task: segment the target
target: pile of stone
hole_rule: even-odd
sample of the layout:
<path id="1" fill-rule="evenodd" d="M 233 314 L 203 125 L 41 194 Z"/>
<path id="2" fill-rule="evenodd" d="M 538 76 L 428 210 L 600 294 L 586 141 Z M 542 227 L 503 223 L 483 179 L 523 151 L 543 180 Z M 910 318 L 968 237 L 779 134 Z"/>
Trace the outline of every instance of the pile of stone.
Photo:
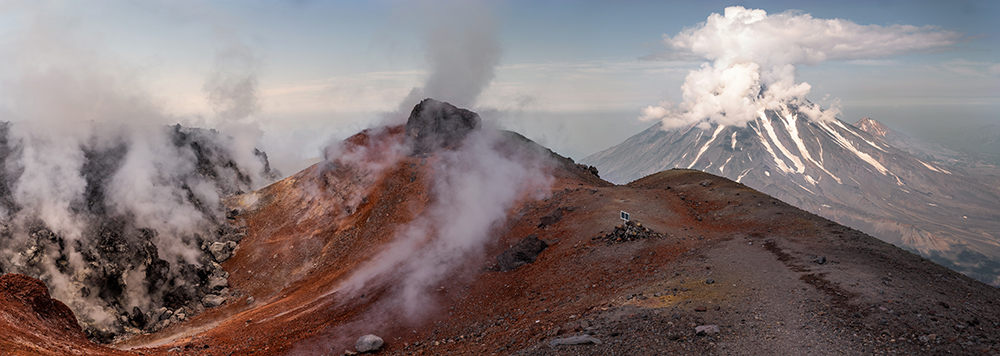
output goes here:
<path id="1" fill-rule="evenodd" d="M 608 245 L 613 244 L 639 240 L 650 238 L 661 238 L 664 236 L 657 232 L 651 230 L 645 227 L 640 223 L 632 221 L 627 222 L 616 226 L 614 230 L 606 235 L 594 237 L 592 240 L 600 240 L 606 242 Z"/>

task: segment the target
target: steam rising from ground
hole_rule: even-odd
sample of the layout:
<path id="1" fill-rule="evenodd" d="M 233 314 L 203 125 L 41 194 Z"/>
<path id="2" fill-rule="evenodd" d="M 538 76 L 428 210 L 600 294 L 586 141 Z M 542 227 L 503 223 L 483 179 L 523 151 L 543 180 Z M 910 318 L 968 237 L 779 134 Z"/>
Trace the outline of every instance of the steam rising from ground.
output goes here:
<path id="1" fill-rule="evenodd" d="M 413 89 L 400 105 L 399 109 L 400 117 L 405 119 L 405 114 L 422 99 L 429 97 L 450 103 L 459 107 L 472 107 L 480 95 L 491 83 L 495 77 L 496 66 L 499 65 L 502 52 L 498 37 L 498 23 L 490 11 L 489 5 L 484 2 L 447 0 L 449 1 L 427 1 L 412 5 L 419 18 L 427 22 L 419 25 L 427 27 L 422 44 L 429 69 L 429 73 L 422 87 Z"/>
<path id="2" fill-rule="evenodd" d="M 67 303 L 84 325 L 120 333 L 118 316 L 139 307 L 144 313 L 165 306 L 173 309 L 192 301 L 199 302 L 198 292 L 201 282 L 195 271 L 211 264 L 204 246 L 219 240 L 215 227 L 226 222 L 222 197 L 250 190 L 253 175 L 261 182 L 269 178 L 266 171 L 250 171 L 236 164 L 229 152 L 236 148 L 235 141 L 212 131 L 157 125 L 81 125 L 78 133 L 55 132 L 28 122 L 4 124 L 0 134 L 0 177 L 0 199 L 3 203 L 0 224 L 0 271 L 24 273 L 45 280 L 54 297 Z"/>
<path id="3" fill-rule="evenodd" d="M 376 277 L 389 278 L 399 281 L 397 297 L 406 315 L 412 320 L 418 320 L 435 306 L 429 295 L 432 288 L 439 286 L 444 279 L 462 273 L 459 269 L 483 254 L 484 247 L 493 240 L 498 230 L 505 223 L 508 211 L 519 198 L 544 198 L 552 179 L 544 170 L 550 163 L 545 153 L 531 151 L 522 147 L 510 147 L 521 143 L 512 141 L 497 130 L 480 130 L 470 134 L 459 149 L 440 151 L 429 159 L 433 168 L 430 205 L 412 222 L 398 229 L 394 240 L 387 249 L 372 259 L 373 263 L 354 275 L 344 284 L 347 292 L 359 290 Z"/>
<path id="4" fill-rule="evenodd" d="M 0 58 L 6 65 L 0 69 L 0 179 L 0 273 L 23 273 L 44 280 L 55 298 L 69 304 L 88 332 L 104 328 L 109 338 L 122 331 L 122 314 L 131 314 L 136 306 L 145 313 L 164 306 L 176 308 L 199 298 L 199 274 L 212 262 L 204 246 L 220 239 L 216 227 L 227 222 L 222 197 L 252 189 L 273 179 L 264 155 L 253 148 L 259 132 L 227 136 L 216 131 L 167 126 L 186 119 L 173 117 L 163 111 L 133 77 L 134 71 L 103 56 L 101 50 L 73 30 L 72 21 L 63 21 L 27 2 L 30 21 L 4 38 Z M 237 73 L 219 72 L 205 85 L 211 101 L 220 107 L 219 116 L 233 123 L 255 111 L 255 79 L 246 70 Z"/>
<path id="5" fill-rule="evenodd" d="M 849 60 L 876 59 L 912 53 L 940 51 L 953 46 L 963 35 L 954 32 L 943 31 L 933 27 L 860 25 L 843 19 L 817 19 L 808 14 L 790 11 L 769 15 L 763 10 L 734 6 L 725 9 L 724 15 L 711 14 L 705 23 L 685 29 L 673 37 L 664 36 L 665 46 L 672 51 L 657 57 L 661 59 L 681 59 L 702 58 L 712 61 L 689 73 L 682 87 L 683 102 L 677 106 L 667 101 L 642 109 L 641 120 L 661 120 L 664 130 L 705 121 L 728 125 L 742 125 L 758 117 L 760 109 L 778 109 L 783 103 L 795 106 L 813 120 L 831 120 L 840 112 L 835 106 L 822 111 L 819 106 L 805 100 L 812 87 L 806 82 L 796 82 L 796 65 L 815 65 L 828 60 Z"/>

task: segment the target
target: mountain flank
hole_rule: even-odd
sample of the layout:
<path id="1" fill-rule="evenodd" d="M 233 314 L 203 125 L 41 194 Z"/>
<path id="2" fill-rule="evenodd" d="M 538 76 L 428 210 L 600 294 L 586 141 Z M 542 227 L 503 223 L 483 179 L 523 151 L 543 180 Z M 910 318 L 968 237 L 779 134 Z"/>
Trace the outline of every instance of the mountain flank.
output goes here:
<path id="1" fill-rule="evenodd" d="M 727 177 L 806 210 L 863 231 L 893 244 L 918 253 L 946 266 L 993 285 L 1000 284 L 1000 182 L 983 171 L 973 174 L 940 160 L 916 156 L 907 151 L 927 148 L 873 120 L 862 120 L 859 124 L 871 133 L 837 119 L 826 121 L 809 119 L 792 105 L 775 110 L 763 110 L 755 120 L 740 126 L 703 123 L 666 131 L 657 124 L 617 145 L 584 159 L 583 163 L 596 166 L 604 177 L 614 182 L 630 182 L 657 171 L 674 168 L 695 169 Z M 896 147 L 888 141 L 902 144 L 903 148 Z"/>
<path id="2" fill-rule="evenodd" d="M 496 132 L 488 147 L 503 156 L 538 163 L 548 178 L 542 188 L 524 190 L 502 211 L 504 218 L 491 225 L 483 245 L 449 257 L 459 262 L 408 300 L 408 272 L 427 258 L 442 266 L 424 247 L 447 250 L 453 244 L 437 245 L 450 229 L 472 223 L 473 216 L 453 215 L 441 225 L 423 220 L 450 196 L 438 189 L 443 175 L 453 182 L 464 176 L 451 176 L 447 162 L 487 137 L 473 131 L 459 144 L 448 144 L 425 155 L 409 155 L 404 125 L 363 131 L 345 141 L 335 157 L 262 189 L 227 200 L 239 213 L 233 219 L 247 227 L 235 255 L 220 264 L 230 277 L 225 303 L 151 334 L 137 336 L 108 348 L 57 330 L 65 319 L 22 303 L 6 303 L 19 288 L 0 290 L 0 311 L 15 318 L 0 318 L 0 333 L 29 333 L 36 338 L 0 338 L 0 349 L 19 355 L 58 354 L 67 347 L 90 355 L 351 355 L 361 337 L 372 333 L 385 342 L 374 354 L 538 355 L 787 354 L 818 355 L 841 354 L 991 354 L 1000 351 L 1000 291 L 867 235 L 789 205 L 732 180 L 694 170 L 678 169 L 659 172 L 621 186 L 598 179 L 592 171 L 513 133 Z M 438 232 L 402 249 L 417 259 L 393 259 L 402 231 L 413 234 L 414 221 Z M 502 270 L 494 266 L 513 248 L 534 254 Z M 31 324 L 9 322 L 18 318 L 34 318 L 45 321 Z M 629 212 L 630 223 L 620 220 L 621 211 Z M 33 288 L 33 298 L 40 298 L 42 289 Z"/>

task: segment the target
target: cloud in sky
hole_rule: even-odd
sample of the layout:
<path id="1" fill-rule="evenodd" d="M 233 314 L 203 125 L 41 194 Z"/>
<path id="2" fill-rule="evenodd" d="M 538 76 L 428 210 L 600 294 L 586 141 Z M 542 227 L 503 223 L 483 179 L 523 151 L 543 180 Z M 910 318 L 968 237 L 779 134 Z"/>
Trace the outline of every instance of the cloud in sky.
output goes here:
<path id="1" fill-rule="evenodd" d="M 695 56 L 712 61 L 690 72 L 682 87 L 683 102 L 677 105 L 667 102 L 643 108 L 640 120 L 661 120 L 665 129 L 675 128 L 708 120 L 719 124 L 742 125 L 756 118 L 760 109 L 774 109 L 783 104 L 796 105 L 814 120 L 832 119 L 838 112 L 836 107 L 825 111 L 805 99 L 811 89 L 810 84 L 796 81 L 796 65 L 816 65 L 826 61 L 872 60 L 908 54 L 947 51 L 963 38 L 962 34 L 929 26 L 921 27 L 906 25 L 861 25 L 844 19 L 820 19 L 796 11 L 768 14 L 763 10 L 736 6 L 726 8 L 724 14 L 712 13 L 705 22 L 683 30 L 674 36 L 664 36 L 664 43 L 669 51 L 653 59 L 689 59 Z"/>

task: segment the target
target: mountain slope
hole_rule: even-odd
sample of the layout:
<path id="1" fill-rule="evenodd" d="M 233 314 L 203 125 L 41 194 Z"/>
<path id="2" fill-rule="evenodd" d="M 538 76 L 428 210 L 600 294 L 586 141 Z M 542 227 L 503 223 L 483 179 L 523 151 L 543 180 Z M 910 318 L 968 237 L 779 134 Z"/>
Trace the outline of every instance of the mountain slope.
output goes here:
<path id="1" fill-rule="evenodd" d="M 383 190 L 408 181 L 404 161 L 394 177 L 370 187 L 379 199 L 341 220 L 341 233 L 307 223 L 301 227 L 317 235 L 304 235 L 278 227 L 283 216 L 316 219 L 300 209 L 268 218 L 282 202 L 297 195 L 295 183 L 305 183 L 310 171 L 259 193 L 258 207 L 245 213 L 251 228 L 236 258 L 226 263 L 238 297 L 185 323 L 127 343 L 128 352 L 91 347 L 90 354 L 196 355 L 201 354 L 341 354 L 361 334 L 374 333 L 387 340 L 382 355 L 433 354 L 615 355 L 698 354 L 711 351 L 751 355 L 796 354 L 981 354 L 1000 347 L 1000 312 L 994 307 L 1000 291 L 868 236 L 797 209 L 732 181 L 695 171 L 679 170 L 663 172 L 624 186 L 585 183 L 571 170 L 552 184 L 550 199 L 526 201 L 512 209 L 511 217 L 479 261 L 452 279 L 433 287 L 432 314 L 413 322 L 397 315 L 390 323 L 378 315 L 392 310 L 392 277 L 369 286 L 352 299 L 323 294 L 358 267 L 357 263 L 321 263 L 330 259 L 361 261 L 388 241 L 370 240 L 380 235 L 362 233 L 385 225 L 388 216 L 372 212 L 391 210 L 395 199 L 411 190 Z M 550 244 L 535 261 L 510 272 L 491 271 L 492 258 L 531 233 Z M 620 209 L 664 237 L 610 243 L 602 238 L 617 225 Z M 583 334 L 601 341 L 600 345 L 552 346 Z M 553 224 L 539 228 L 539 220 L 560 208 L 570 208 Z M 695 326 L 718 325 L 719 334 L 697 336 Z M 342 206 L 322 197 L 304 206 L 335 208 Z M 282 254 L 285 248 L 313 250 L 312 254 Z M 262 263 L 252 256 L 281 256 Z M 44 343 L 37 354 L 51 353 Z"/>
<path id="2" fill-rule="evenodd" d="M 790 106 L 778 111 L 767 110 L 744 127 L 713 124 L 703 128 L 697 125 L 670 131 L 662 131 L 657 124 L 616 146 L 581 160 L 597 167 L 604 177 L 616 182 L 626 182 L 659 170 L 674 168 L 690 168 L 723 175 L 804 209 L 869 233 L 895 245 L 914 250 L 950 267 L 994 284 L 1000 283 L 1000 213 L 1000 192 L 963 172 L 936 163 L 924 161 L 890 145 L 880 138 L 841 121 L 819 122 L 805 119 Z"/>
<path id="3" fill-rule="evenodd" d="M 1000 149 L 977 151 L 948 147 L 941 144 L 923 141 L 897 131 L 871 118 L 865 117 L 858 121 L 854 126 L 876 137 L 880 138 L 892 146 L 905 151 L 929 163 L 936 163 L 951 166 L 973 177 L 978 181 L 1000 191 L 1000 166 L 995 165 L 1000 163 Z M 980 139 L 972 139 L 968 140 L 972 146 L 989 139 L 990 133 L 989 127 L 985 127 L 980 134 Z"/>
<path id="4" fill-rule="evenodd" d="M 28 278 L 4 276 L 26 282 L 0 290 L 0 334 L 13 335 L 33 334 L 34 338 L 0 338 L 0 349 L 22 355 L 64 354 L 68 344 L 74 353 L 98 355 L 340 355 L 353 348 L 359 336 L 373 332 L 386 342 L 379 354 L 652 355 L 713 353 L 751 355 L 800 354 L 983 354 L 1000 349 L 1000 291 L 864 234 L 793 207 L 729 179 L 691 170 L 669 170 L 618 187 L 598 178 L 590 170 L 510 132 L 472 132 L 460 143 L 450 142 L 438 150 L 413 154 L 404 126 L 367 130 L 328 150 L 325 161 L 270 186 L 229 200 L 247 231 L 233 257 L 222 263 L 231 283 L 224 304 L 153 333 L 135 337 L 110 349 L 85 341 L 77 330 L 56 333 L 71 317 L 36 307 L 55 304 Z M 537 169 L 547 178 L 538 182 L 531 175 L 511 176 L 522 168 Z M 714 325 L 719 332 L 699 335 L 696 327 Z M 630 212 L 633 222 L 623 225 L 619 212 Z M 452 193 L 475 198 L 457 201 Z M 31 324 L 10 321 L 42 319 Z M 507 166 L 514 159 L 521 167 Z"/>

